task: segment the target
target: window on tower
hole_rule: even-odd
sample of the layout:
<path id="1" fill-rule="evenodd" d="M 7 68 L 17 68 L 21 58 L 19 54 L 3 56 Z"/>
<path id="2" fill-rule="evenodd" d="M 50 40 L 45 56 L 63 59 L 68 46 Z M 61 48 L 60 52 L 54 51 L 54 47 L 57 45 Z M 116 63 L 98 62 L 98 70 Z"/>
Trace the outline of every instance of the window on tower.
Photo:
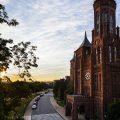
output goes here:
<path id="1" fill-rule="evenodd" d="M 114 50 L 114 62 L 118 61 L 117 60 L 117 47 L 115 45 Z"/>
<path id="2" fill-rule="evenodd" d="M 110 33 L 113 33 L 113 26 L 114 20 L 113 22 L 113 17 L 114 16 L 110 15 Z"/>
<path id="3" fill-rule="evenodd" d="M 110 45 L 109 48 L 109 62 L 112 62 L 112 49 Z"/>
<path id="4" fill-rule="evenodd" d="M 98 11 L 96 14 L 96 20 L 95 18 L 96 24 L 96 33 L 99 34 L 100 32 L 100 13 Z"/>
<path id="5" fill-rule="evenodd" d="M 102 22 L 104 23 L 108 22 L 108 14 L 106 13 L 102 13 Z"/>

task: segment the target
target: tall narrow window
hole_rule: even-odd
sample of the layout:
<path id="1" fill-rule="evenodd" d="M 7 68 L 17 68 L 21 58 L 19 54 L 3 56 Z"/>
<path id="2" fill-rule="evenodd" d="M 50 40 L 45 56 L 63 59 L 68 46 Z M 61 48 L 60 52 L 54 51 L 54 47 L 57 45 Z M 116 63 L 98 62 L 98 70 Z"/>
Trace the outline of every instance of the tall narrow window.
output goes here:
<path id="1" fill-rule="evenodd" d="M 100 47 L 100 64 L 102 61 L 102 49 Z"/>
<path id="2" fill-rule="evenodd" d="M 102 58 L 101 53 L 101 48 L 99 46 L 97 49 L 98 59 L 98 63 L 101 63 L 101 58 L 102 60 L 101 56 Z"/>
<path id="3" fill-rule="evenodd" d="M 98 62 L 98 52 L 96 48 L 96 65 Z"/>
<path id="4" fill-rule="evenodd" d="M 105 23 L 108 21 L 108 14 L 106 13 L 102 13 L 102 22 Z"/>
<path id="5" fill-rule="evenodd" d="M 114 48 L 114 59 L 115 63 L 117 59 L 117 50 L 115 46 Z"/>
<path id="6" fill-rule="evenodd" d="M 100 32 L 100 13 L 98 11 L 96 14 L 96 21 L 95 19 L 96 23 L 96 28 L 97 36 Z"/>
<path id="7" fill-rule="evenodd" d="M 101 91 L 101 74 L 99 74 L 99 91 Z"/>
<path id="8" fill-rule="evenodd" d="M 109 20 L 110 18 L 110 33 L 113 33 L 113 16 L 111 14 Z"/>
<path id="9" fill-rule="evenodd" d="M 109 48 L 109 62 L 112 62 L 112 49 L 110 45 Z"/>

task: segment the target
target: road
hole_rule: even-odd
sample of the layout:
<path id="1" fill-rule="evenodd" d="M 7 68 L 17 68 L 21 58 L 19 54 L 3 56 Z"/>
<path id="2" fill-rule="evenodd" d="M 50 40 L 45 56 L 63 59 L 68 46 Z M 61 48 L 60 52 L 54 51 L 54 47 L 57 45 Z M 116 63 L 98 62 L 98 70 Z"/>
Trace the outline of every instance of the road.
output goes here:
<path id="1" fill-rule="evenodd" d="M 38 106 L 36 110 L 32 110 L 32 118 L 30 119 L 35 120 L 63 120 L 61 117 L 56 111 L 52 105 L 50 101 L 50 96 L 54 96 L 53 95 L 52 93 L 47 93 L 49 94 L 46 94 L 42 97 L 40 99 L 38 103 Z"/>

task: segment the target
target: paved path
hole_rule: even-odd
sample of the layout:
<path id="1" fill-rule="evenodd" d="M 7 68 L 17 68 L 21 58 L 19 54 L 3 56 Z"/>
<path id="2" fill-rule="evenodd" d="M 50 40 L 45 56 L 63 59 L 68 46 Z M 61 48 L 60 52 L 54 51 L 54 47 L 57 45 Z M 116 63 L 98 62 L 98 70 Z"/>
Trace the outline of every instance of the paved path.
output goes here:
<path id="1" fill-rule="evenodd" d="M 53 98 L 55 97 L 50 97 L 50 99 L 51 103 L 56 110 L 64 119 L 65 120 L 71 120 L 72 119 L 71 116 L 65 116 L 65 108 L 60 106 L 57 104 L 55 99 Z"/>
<path id="2" fill-rule="evenodd" d="M 49 94 L 46 94 L 42 97 L 40 99 L 38 103 L 38 106 L 36 110 L 32 110 L 32 120 L 64 120 L 62 118 L 56 111 L 52 105 L 50 101 L 50 97 L 54 95 L 51 93 L 47 93 Z"/>
<path id="3" fill-rule="evenodd" d="M 32 110 L 31 108 L 35 99 L 37 98 L 35 97 L 29 104 L 26 109 L 24 116 L 24 120 L 31 120 L 31 116 Z"/>

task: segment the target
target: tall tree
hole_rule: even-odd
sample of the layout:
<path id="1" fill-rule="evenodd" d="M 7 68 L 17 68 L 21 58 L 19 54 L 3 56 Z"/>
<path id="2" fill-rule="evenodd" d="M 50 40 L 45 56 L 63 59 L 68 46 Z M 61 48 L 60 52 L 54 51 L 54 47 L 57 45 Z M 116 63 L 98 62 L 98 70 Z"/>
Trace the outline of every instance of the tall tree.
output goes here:
<path id="1" fill-rule="evenodd" d="M 1 72 L 6 71 L 7 68 L 9 68 L 9 64 L 13 61 L 10 60 L 12 56 L 11 51 L 9 47 L 7 47 L 8 44 L 12 44 L 13 42 L 13 40 L 9 39 L 4 39 L 0 37 L 0 73 L 1 75 Z M 11 21 L 8 16 L 4 6 L 1 4 L 0 5 L 0 24 L 5 23 L 10 26 L 14 26 L 18 25 L 18 23 L 15 19 L 11 19 Z M 5 116 L 5 106 L 3 89 L 2 88 L 3 88 L 3 84 L 1 83 L 2 79 L 0 75 L 0 88 L 1 88 L 0 92 L 0 118 L 2 119 L 6 119 Z"/>
<path id="2" fill-rule="evenodd" d="M 12 48 L 12 52 L 13 56 L 12 54 L 14 61 L 14 65 L 18 67 L 19 69 L 18 75 L 25 81 L 27 80 L 27 79 L 32 81 L 32 77 L 30 73 L 31 66 L 32 67 L 37 67 L 38 65 L 37 66 L 37 61 L 38 57 L 35 56 L 34 51 L 35 51 L 37 47 L 36 46 L 32 46 L 30 42 L 22 42 L 18 43 L 19 44 L 13 46 Z"/>
<path id="3" fill-rule="evenodd" d="M 8 67 L 9 69 L 9 65 L 12 61 L 9 59 L 13 56 L 10 55 L 12 55 L 9 47 L 7 47 L 8 44 L 12 44 L 13 42 L 13 40 L 9 39 L 4 39 L 0 37 L 0 72 L 5 71 Z M 9 18 L 6 11 L 4 6 L 1 4 L 0 5 L 0 24 L 5 23 L 10 26 L 14 26 L 18 25 L 18 22 L 14 19 L 9 19 Z"/>

